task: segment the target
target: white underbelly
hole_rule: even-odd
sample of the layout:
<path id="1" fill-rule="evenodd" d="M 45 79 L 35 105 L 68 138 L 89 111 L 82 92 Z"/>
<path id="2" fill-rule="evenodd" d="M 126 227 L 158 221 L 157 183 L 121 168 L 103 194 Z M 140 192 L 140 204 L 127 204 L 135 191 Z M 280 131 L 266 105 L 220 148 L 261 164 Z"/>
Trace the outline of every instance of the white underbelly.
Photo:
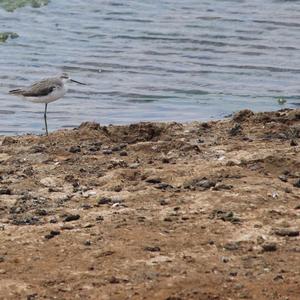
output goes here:
<path id="1" fill-rule="evenodd" d="M 48 103 L 53 102 L 63 97 L 67 91 L 67 90 L 65 87 L 60 89 L 55 89 L 49 94 L 45 96 L 37 97 L 24 97 L 23 96 L 24 100 L 36 103 Z"/>

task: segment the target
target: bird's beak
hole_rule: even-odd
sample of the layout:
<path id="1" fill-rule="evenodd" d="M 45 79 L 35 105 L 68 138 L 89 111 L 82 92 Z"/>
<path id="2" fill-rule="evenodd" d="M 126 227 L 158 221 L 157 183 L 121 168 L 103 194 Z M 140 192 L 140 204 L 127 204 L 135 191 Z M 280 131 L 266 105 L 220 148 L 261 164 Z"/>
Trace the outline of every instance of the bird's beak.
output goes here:
<path id="1" fill-rule="evenodd" d="M 78 81 L 71 79 L 69 80 L 72 82 L 74 82 L 78 84 L 85 85 L 87 84 L 83 83 L 82 83 Z"/>

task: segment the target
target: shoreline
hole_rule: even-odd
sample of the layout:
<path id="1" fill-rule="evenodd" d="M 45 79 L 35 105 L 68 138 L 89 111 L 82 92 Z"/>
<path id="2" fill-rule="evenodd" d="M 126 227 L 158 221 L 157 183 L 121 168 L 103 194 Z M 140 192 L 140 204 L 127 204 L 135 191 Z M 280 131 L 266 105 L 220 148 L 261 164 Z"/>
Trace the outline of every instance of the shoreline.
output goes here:
<path id="1" fill-rule="evenodd" d="M 97 123 L 85 122 L 77 128 L 50 132 L 48 137 L 35 135 L 0 136 L 0 298 L 7 299 L 55 299 L 162 299 L 282 299 L 297 300 L 300 293 L 299 279 L 300 181 L 300 109 L 285 109 L 280 111 L 257 113 L 247 110 L 235 113 L 231 118 L 202 122 L 179 123 L 175 122 L 145 122 L 128 125 L 101 126 Z"/>
<path id="2" fill-rule="evenodd" d="M 93 121 L 88 121 L 86 120 L 78 123 L 71 126 L 64 126 L 53 129 L 48 132 L 53 133 L 58 131 L 75 130 L 80 127 L 81 124 L 86 123 L 96 123 L 103 127 L 116 126 L 128 126 L 141 123 L 165 124 L 174 123 L 184 124 L 195 123 L 195 122 L 199 123 L 216 122 L 229 120 L 237 113 L 241 111 L 247 111 L 251 109 L 242 109 L 240 110 L 234 111 L 230 113 L 225 114 L 225 112 L 218 116 L 212 116 L 208 118 L 203 118 L 188 120 L 172 120 L 168 119 L 162 120 L 138 120 L 130 122 L 116 123 L 105 123 Z M 35 132 L 28 130 L 30 131 L 21 133 L 13 132 L 8 130 L 7 133 L 0 131 L 0 138 L 3 138 L 7 136 L 11 137 L 34 136 L 43 136 L 45 130 L 41 129 Z M 295 107 L 285 107 L 280 109 L 274 110 L 260 111 L 250 110 L 256 114 L 264 114 L 280 112 L 280 111 L 299 110 L 300 108 Z M 40 128 L 43 128 L 43 114 L 41 109 L 40 116 Z M 51 116 L 48 116 L 48 125 L 51 125 Z"/>

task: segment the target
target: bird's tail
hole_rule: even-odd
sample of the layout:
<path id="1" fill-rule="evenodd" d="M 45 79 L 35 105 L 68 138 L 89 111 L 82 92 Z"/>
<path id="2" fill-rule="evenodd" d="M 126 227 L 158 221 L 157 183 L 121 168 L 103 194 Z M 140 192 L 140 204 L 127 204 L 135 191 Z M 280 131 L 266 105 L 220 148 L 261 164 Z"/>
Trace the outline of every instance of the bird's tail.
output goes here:
<path id="1" fill-rule="evenodd" d="M 15 90 L 11 90 L 10 89 L 9 94 L 16 95 L 23 95 L 21 94 L 25 91 L 22 89 L 13 89 Z"/>

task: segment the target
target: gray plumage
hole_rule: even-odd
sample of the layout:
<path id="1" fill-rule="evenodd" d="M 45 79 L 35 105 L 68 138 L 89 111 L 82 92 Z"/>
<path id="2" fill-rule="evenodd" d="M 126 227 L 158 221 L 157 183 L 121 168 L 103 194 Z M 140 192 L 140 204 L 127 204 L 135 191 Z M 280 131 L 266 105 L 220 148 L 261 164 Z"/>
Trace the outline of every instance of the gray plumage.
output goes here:
<path id="1" fill-rule="evenodd" d="M 37 97 L 46 96 L 52 93 L 54 89 L 63 87 L 63 81 L 59 78 L 47 78 L 40 81 L 34 83 L 28 87 L 16 89 L 9 91 L 10 94 L 23 96 L 26 97 Z"/>

